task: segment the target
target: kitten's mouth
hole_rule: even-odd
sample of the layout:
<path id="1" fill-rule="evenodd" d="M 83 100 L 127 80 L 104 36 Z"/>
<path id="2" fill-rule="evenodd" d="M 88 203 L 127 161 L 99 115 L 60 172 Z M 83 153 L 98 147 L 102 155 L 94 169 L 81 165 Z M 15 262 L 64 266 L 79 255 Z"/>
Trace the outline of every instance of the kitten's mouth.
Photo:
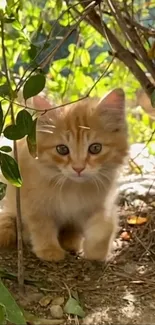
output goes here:
<path id="1" fill-rule="evenodd" d="M 79 175 L 81 176 L 77 175 L 68 175 L 68 178 L 73 181 L 76 182 L 81 183 L 87 181 L 90 177 L 87 175 Z"/>

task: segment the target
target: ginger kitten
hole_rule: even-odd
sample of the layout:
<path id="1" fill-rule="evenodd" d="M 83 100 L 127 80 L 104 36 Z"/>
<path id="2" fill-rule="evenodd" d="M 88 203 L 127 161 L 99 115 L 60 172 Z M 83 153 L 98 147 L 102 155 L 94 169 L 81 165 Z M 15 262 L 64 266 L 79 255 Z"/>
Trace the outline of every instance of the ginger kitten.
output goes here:
<path id="1" fill-rule="evenodd" d="M 37 132 L 37 149 L 38 159 L 34 159 L 29 153 L 25 139 L 20 140 L 18 144 L 19 162 L 23 183 L 21 190 L 21 203 L 24 239 L 31 243 L 33 252 L 40 258 L 49 261 L 57 261 L 63 259 L 65 255 L 65 250 L 79 251 L 82 247 L 85 259 L 105 260 L 109 254 L 117 229 L 118 220 L 115 203 L 116 199 L 116 187 L 117 173 L 125 158 L 128 150 L 127 135 L 127 127 L 125 117 L 125 97 L 122 89 L 115 89 L 102 99 L 88 98 L 73 104 L 50 111 L 40 117 L 38 121 Z M 15 221 L 16 217 L 15 188 L 8 183 L 4 210 L 0 215 L 0 247 L 8 245 L 16 241 L 16 232 Z"/>

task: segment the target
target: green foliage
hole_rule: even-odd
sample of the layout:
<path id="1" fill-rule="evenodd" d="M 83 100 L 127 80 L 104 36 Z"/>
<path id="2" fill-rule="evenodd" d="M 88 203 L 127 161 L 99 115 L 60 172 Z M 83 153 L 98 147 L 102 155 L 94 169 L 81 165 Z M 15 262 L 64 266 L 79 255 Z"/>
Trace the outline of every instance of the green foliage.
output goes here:
<path id="1" fill-rule="evenodd" d="M 0 324 L 2 325 L 7 323 L 8 320 L 11 324 L 20 325 L 25 325 L 27 324 L 23 314 L 21 310 L 16 303 L 14 299 L 2 282 L 0 279 Z"/>
<path id="2" fill-rule="evenodd" d="M 24 108 L 16 105 L 16 95 L 23 85 L 23 96 L 26 103 L 29 98 L 37 95 L 45 88 L 46 95 L 50 97 L 52 102 L 59 104 L 63 101 L 74 101 L 90 92 L 90 96 L 102 96 L 111 89 L 117 87 L 123 87 L 128 99 L 132 100 L 136 91 L 139 87 L 139 83 L 122 63 L 113 57 L 114 52 L 106 38 L 102 37 L 100 33 L 85 21 L 81 21 L 78 26 L 77 22 L 83 11 L 82 6 L 75 0 L 70 1 L 54 0 L 47 1 L 17 0 L 0 1 L 1 38 L 0 55 L 1 70 L 0 75 L 0 134 L 11 140 L 15 141 L 25 137 L 30 154 L 36 158 L 36 128 L 37 118 L 33 118 L 33 114 Z M 127 118 L 129 123 L 130 142 L 145 142 L 150 138 L 155 125 L 143 110 L 138 111 L 129 109 Z M 0 324 L 6 324 L 6 320 L 14 324 L 26 324 L 23 314 L 4 285 L 0 281 Z M 1 146 L 0 151 L 0 165 L 3 176 L 15 187 L 22 187 L 22 178 L 16 160 L 8 154 L 13 150 L 8 146 Z M 142 15 L 145 27 L 149 27 L 153 22 L 149 17 L 154 8 L 154 2 L 143 0 L 134 0 L 134 15 L 141 22 Z M 123 33 L 112 17 L 105 14 L 104 21 L 117 38 L 123 45 L 128 46 Z M 65 312 L 71 314 L 83 317 L 85 314 L 77 299 L 70 297 L 65 306 Z M 6 190 L 6 184 L 0 182 L 0 200 L 4 198 Z M 145 35 L 143 42 L 147 52 L 152 41 Z M 155 139 L 153 137 L 149 146 L 150 153 L 155 153 L 154 144 Z M 155 108 L 155 92 L 153 91 L 151 99 Z M 129 0 L 127 7 L 131 10 Z M 69 11 L 66 3 L 70 5 Z M 124 2 L 119 1 L 119 6 Z"/>
<path id="3" fill-rule="evenodd" d="M 13 185 L 17 187 L 21 187 L 22 183 L 22 179 L 19 170 L 18 165 L 14 158 L 13 158 L 7 154 L 1 152 L 0 155 L 0 164 L 2 173 L 5 178 Z"/>
<path id="4" fill-rule="evenodd" d="M 32 117 L 28 111 L 26 110 L 21 110 L 17 115 L 16 120 L 16 124 L 14 125 L 10 125 L 5 128 L 4 132 L 4 136 L 9 139 L 12 140 L 18 140 L 24 137 L 30 133 L 33 126 L 33 122 Z"/>
<path id="5" fill-rule="evenodd" d="M 26 100 L 31 97 L 35 96 L 43 90 L 45 86 L 46 80 L 45 76 L 42 74 L 38 74 L 31 76 L 26 82 L 24 85 L 23 92 L 24 99 Z"/>

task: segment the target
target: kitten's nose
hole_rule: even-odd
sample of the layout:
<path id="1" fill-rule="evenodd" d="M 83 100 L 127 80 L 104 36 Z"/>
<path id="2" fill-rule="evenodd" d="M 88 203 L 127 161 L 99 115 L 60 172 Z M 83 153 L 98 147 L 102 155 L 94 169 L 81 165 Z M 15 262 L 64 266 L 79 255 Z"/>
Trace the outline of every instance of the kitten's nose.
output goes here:
<path id="1" fill-rule="evenodd" d="M 75 170 L 78 174 L 79 176 L 80 174 L 85 168 L 86 167 L 84 167 L 72 167 L 74 171 Z"/>

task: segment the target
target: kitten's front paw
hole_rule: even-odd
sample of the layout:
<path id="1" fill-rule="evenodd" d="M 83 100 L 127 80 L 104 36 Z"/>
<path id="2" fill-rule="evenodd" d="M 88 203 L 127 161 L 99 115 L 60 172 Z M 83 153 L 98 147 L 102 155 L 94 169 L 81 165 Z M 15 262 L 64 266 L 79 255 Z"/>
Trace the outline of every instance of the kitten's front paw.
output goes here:
<path id="1" fill-rule="evenodd" d="M 50 261 L 54 261 L 56 262 L 64 259 L 65 255 L 65 251 L 60 248 L 53 246 L 49 246 L 45 249 L 35 251 L 37 250 L 34 251 L 34 252 L 38 258 L 42 259 L 40 260 Z"/>
<path id="2" fill-rule="evenodd" d="M 103 261 L 107 261 L 108 259 L 109 254 L 109 250 L 108 247 L 104 247 L 104 246 L 99 249 L 92 247 L 86 247 L 85 245 L 84 250 L 83 257 L 86 259 L 90 260 Z"/>

